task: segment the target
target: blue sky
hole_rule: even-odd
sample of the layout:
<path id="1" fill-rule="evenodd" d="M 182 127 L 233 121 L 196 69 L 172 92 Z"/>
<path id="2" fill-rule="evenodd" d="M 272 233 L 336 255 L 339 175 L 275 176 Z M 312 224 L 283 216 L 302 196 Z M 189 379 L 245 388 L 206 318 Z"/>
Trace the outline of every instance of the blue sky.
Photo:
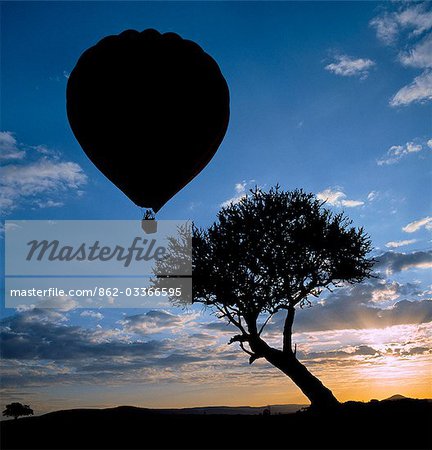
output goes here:
<path id="1" fill-rule="evenodd" d="M 173 31 L 200 44 L 218 63 L 229 85 L 231 97 L 231 117 L 227 135 L 211 163 L 158 213 L 159 219 L 192 219 L 200 226 L 210 225 L 222 203 L 243 196 L 254 184 L 266 188 L 278 183 L 285 189 L 302 188 L 328 200 L 328 205 L 336 211 L 345 210 L 357 226 L 364 226 L 371 236 L 376 255 L 386 254 L 383 284 L 364 287 L 368 301 L 385 300 L 380 309 L 394 312 L 398 301 L 424 302 L 430 287 L 429 231 L 432 223 L 430 207 L 432 64 L 432 13 L 428 3 L 323 2 L 1 2 L 1 10 L 1 197 L 3 219 L 141 219 L 142 211 L 109 182 L 88 160 L 69 129 L 65 109 L 66 79 L 81 53 L 104 36 L 130 29 L 155 28 L 162 32 Z M 103 319 L 72 310 L 48 314 L 53 334 L 57 327 L 79 326 L 83 338 L 96 339 L 97 322 L 109 339 L 144 339 L 143 326 L 134 329 L 131 325 L 139 311 L 103 311 Z M 272 381 L 253 402 L 301 400 L 294 388 L 282 387 Z M 53 394 L 48 401 L 42 391 L 31 387 L 30 376 L 22 372 L 22 386 L 11 384 L 9 392 L 32 388 L 42 411 L 63 403 Z M 390 323 L 397 327 L 412 327 L 403 333 L 419 333 L 431 311 L 429 306 L 417 325 L 409 318 Z M 340 348 L 374 344 L 367 331 L 362 337 L 340 337 Z M 17 327 L 41 319 L 35 312 L 11 316 L 12 311 L 2 310 Z M 68 362 L 53 363 L 52 374 L 56 386 L 63 370 L 80 370 L 70 362 L 77 360 L 74 354 Z M 168 400 L 148 381 L 149 397 L 142 397 L 141 403 L 168 404 Z M 185 320 L 180 311 L 169 312 L 183 318 L 161 329 L 160 339 L 179 335 L 173 326 Z M 186 335 L 195 334 L 210 318 L 192 316 Z M 126 402 L 133 390 L 122 385 L 120 396 L 110 403 Z M 204 403 L 219 403 L 211 394 L 193 397 Z M 222 346 L 223 338 L 214 334 L 206 339 L 215 346 Z M 179 391 L 172 387 L 188 381 L 168 381 L 170 396 Z M 46 373 L 50 361 L 41 359 L 40 373 Z M 206 378 L 207 391 L 221 393 Z M 366 386 L 351 395 L 364 399 Z M 104 403 L 94 389 L 94 405 Z M 348 298 L 359 298 L 359 292 L 349 292 Z M 413 394 L 423 392 L 422 386 L 412 390 Z M 241 366 L 246 378 L 251 369 Z M 18 353 L 7 361 L 20 361 Z M 181 395 L 175 405 L 186 404 Z M 246 393 L 237 401 L 247 403 Z M 329 343 L 325 351 L 335 351 Z M 18 368 L 11 363 L 11 374 Z"/>

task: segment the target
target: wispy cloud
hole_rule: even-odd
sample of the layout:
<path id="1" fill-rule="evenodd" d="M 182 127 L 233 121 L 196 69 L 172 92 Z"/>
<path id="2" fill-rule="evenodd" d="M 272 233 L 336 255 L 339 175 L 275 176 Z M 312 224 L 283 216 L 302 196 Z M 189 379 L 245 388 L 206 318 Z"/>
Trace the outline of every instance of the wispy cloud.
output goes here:
<path id="1" fill-rule="evenodd" d="M 32 305 L 33 307 L 43 309 L 54 309 L 58 311 L 62 311 L 67 312 L 76 309 L 79 305 L 79 303 L 71 297 L 67 296 L 58 296 L 56 297 L 46 297 L 42 300 L 37 302 L 36 305 Z M 29 306 L 27 304 L 21 307 L 24 308 Z M 64 320 L 67 320 L 65 316 Z"/>
<path id="2" fill-rule="evenodd" d="M 402 145 L 394 145 L 389 148 L 386 153 L 383 157 L 377 160 L 377 165 L 389 165 L 398 163 L 401 159 L 411 154 L 415 154 L 428 149 L 432 147 L 429 146 L 429 141 L 421 141 L 417 140 L 408 142 Z"/>
<path id="3" fill-rule="evenodd" d="M 40 200 L 36 201 L 36 205 L 40 208 L 49 208 L 62 207 L 64 204 L 64 202 L 58 201 L 54 201 L 50 199 L 45 201 Z"/>
<path id="4" fill-rule="evenodd" d="M 328 188 L 318 193 L 317 196 L 318 199 L 324 201 L 333 206 L 340 207 L 356 207 L 364 205 L 364 201 L 348 199 L 346 194 L 339 188 Z"/>
<path id="5" fill-rule="evenodd" d="M 0 132 L 0 160 L 4 161 L 7 160 L 20 160 L 24 158 L 26 154 L 25 150 L 19 148 L 17 141 L 13 133 L 9 131 Z"/>
<path id="6" fill-rule="evenodd" d="M 234 189 L 235 193 L 234 196 L 225 201 L 220 204 L 221 207 L 226 207 L 230 205 L 231 204 L 235 204 L 241 201 L 241 199 L 247 196 L 247 193 L 248 189 L 253 187 L 256 182 L 254 181 L 256 180 L 248 180 L 250 181 L 245 181 L 239 182 L 235 184 Z"/>
<path id="7" fill-rule="evenodd" d="M 396 40 L 399 30 L 397 21 L 393 15 L 386 13 L 383 15 L 375 18 L 370 21 L 370 25 L 375 28 L 377 36 L 379 40 L 388 45 L 392 44 Z"/>
<path id="8" fill-rule="evenodd" d="M 86 317 L 93 318 L 97 320 L 102 320 L 104 317 L 105 316 L 101 313 L 97 311 L 89 310 L 85 310 L 80 313 L 81 318 L 82 317 Z"/>
<path id="9" fill-rule="evenodd" d="M 80 166 L 76 163 L 68 161 L 62 161 L 59 157 L 57 152 L 52 152 L 43 146 L 29 147 L 32 151 L 28 151 L 18 158 L 9 157 L 7 163 L 0 167 L 0 210 L 3 215 L 9 214 L 14 209 L 25 204 L 30 204 L 42 208 L 63 206 L 62 196 L 69 191 L 78 191 L 87 181 L 87 177 Z M 7 132 L 1 136 L 10 150 L 16 148 L 16 141 L 11 133 Z"/>
<path id="10" fill-rule="evenodd" d="M 427 9 L 427 5 L 423 3 L 417 4 L 408 4 L 408 6 L 404 5 L 396 11 L 390 12 L 386 11 L 381 15 L 372 19 L 370 24 L 376 31 L 377 36 L 381 41 L 387 45 L 395 43 L 400 33 L 405 29 L 410 29 L 410 37 L 414 37 L 422 35 L 425 32 L 432 28 L 432 12 Z"/>
<path id="11" fill-rule="evenodd" d="M 335 62 L 328 64 L 325 69 L 337 75 L 346 77 L 357 76 L 363 79 L 367 78 L 369 71 L 375 64 L 372 60 L 363 58 L 353 58 L 347 55 L 337 55 L 335 58 Z"/>
<path id="12" fill-rule="evenodd" d="M 391 241 L 386 243 L 385 246 L 388 248 L 398 248 L 404 246 L 410 245 L 417 242 L 417 240 L 415 239 L 411 239 L 409 240 Z"/>
<path id="13" fill-rule="evenodd" d="M 49 195 L 56 194 L 70 190 L 76 190 L 86 182 L 87 178 L 79 165 L 73 162 L 61 162 L 44 160 L 40 160 L 26 165 L 8 165 L 0 168 L 0 173 L 1 181 L 0 206 L 4 214 L 17 207 L 20 202 L 25 201 L 35 204 L 41 203 L 37 195 Z M 53 202 L 51 206 L 58 206 L 58 202 Z M 44 202 L 44 208 L 51 205 Z"/>
<path id="14" fill-rule="evenodd" d="M 397 325 L 426 323 L 432 321 L 432 301 L 428 300 L 420 301 L 414 301 L 402 300 L 398 302 L 390 308 L 379 308 L 354 301 L 353 294 L 348 293 L 344 295 L 340 294 L 335 300 L 324 305 L 319 305 L 313 310 L 314 314 L 307 314 L 307 311 L 298 313 L 297 324 L 300 330 L 317 331 L 324 330 L 380 328 L 384 328 Z"/>
<path id="15" fill-rule="evenodd" d="M 191 322 L 196 318 L 196 314 L 188 314 L 176 315 L 166 311 L 160 310 L 152 310 L 147 313 L 130 316 L 128 316 L 119 321 L 125 331 L 129 333 L 135 333 L 141 335 L 157 334 L 169 330 L 178 330 L 186 324 Z"/>
<path id="16" fill-rule="evenodd" d="M 390 252 L 390 251 L 376 258 L 377 262 L 374 267 L 377 271 L 386 273 L 388 275 L 414 269 L 427 269 L 432 268 L 432 251 L 421 251 L 409 253 Z"/>
<path id="17" fill-rule="evenodd" d="M 396 19 L 401 27 L 406 28 L 412 28 L 411 35 L 414 36 L 418 36 L 432 28 L 432 11 L 428 10 L 428 6 L 427 1 L 423 3 L 415 3 L 395 14 Z"/>
<path id="18" fill-rule="evenodd" d="M 432 68 L 432 34 L 428 34 L 427 36 L 418 43 L 412 48 L 406 51 L 400 52 L 399 57 L 400 62 L 405 66 L 409 67 L 420 68 Z"/>
<path id="19" fill-rule="evenodd" d="M 368 201 L 372 202 L 379 198 L 380 194 L 378 191 L 372 191 L 368 194 L 367 199 Z"/>
<path id="20" fill-rule="evenodd" d="M 394 107 L 400 106 L 404 106 L 408 105 L 412 103 L 424 103 L 428 101 L 432 100 L 432 71 L 425 71 L 420 75 L 414 78 L 413 82 L 403 87 L 392 97 L 390 101 L 390 105 Z"/>
<path id="21" fill-rule="evenodd" d="M 411 222 L 401 229 L 405 232 L 410 233 L 416 232 L 422 228 L 426 228 L 428 230 L 432 230 L 432 217 L 427 217 Z"/>
<path id="22" fill-rule="evenodd" d="M 430 31 L 432 27 L 432 13 L 429 2 L 414 3 L 408 3 L 397 4 L 395 11 L 387 11 L 370 22 L 371 26 L 375 28 L 378 38 L 387 45 L 396 45 L 399 41 L 404 42 L 404 49 L 398 52 L 397 60 L 405 67 L 423 69 L 422 73 L 414 78 L 412 82 L 402 87 L 391 97 L 389 104 L 393 107 L 400 107 L 409 105 L 413 103 L 424 103 L 432 100 L 432 72 L 428 69 L 432 68 L 432 35 Z M 390 4 L 389 8 L 394 8 L 394 4 Z"/>

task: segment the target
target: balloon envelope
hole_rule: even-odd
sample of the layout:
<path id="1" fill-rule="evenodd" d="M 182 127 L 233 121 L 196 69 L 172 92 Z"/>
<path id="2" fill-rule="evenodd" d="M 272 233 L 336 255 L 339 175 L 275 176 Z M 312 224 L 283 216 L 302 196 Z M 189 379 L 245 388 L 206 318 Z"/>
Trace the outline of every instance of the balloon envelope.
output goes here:
<path id="1" fill-rule="evenodd" d="M 70 75 L 67 86 L 67 114 L 73 132 L 84 151 L 98 169 L 139 206 L 153 209 L 155 213 L 206 166 L 217 150 L 226 132 L 229 118 L 229 92 L 227 84 L 216 62 L 195 43 L 172 33 L 161 34 L 154 30 L 137 31 L 129 30 L 115 36 L 108 36 L 82 54 Z"/>

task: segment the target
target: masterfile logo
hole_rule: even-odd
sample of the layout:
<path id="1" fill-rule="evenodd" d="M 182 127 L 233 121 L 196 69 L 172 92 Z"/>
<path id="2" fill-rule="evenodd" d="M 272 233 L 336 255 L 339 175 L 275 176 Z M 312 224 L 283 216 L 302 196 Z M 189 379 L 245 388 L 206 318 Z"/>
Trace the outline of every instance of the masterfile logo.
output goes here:
<path id="1" fill-rule="evenodd" d="M 191 228 L 189 222 L 181 221 L 158 221 L 158 231 L 150 236 L 143 233 L 140 221 L 108 221 L 67 220 L 63 221 L 5 221 L 6 275 L 75 276 L 83 275 L 87 276 L 96 275 L 111 276 L 176 275 L 190 276 L 192 272 L 192 251 L 190 246 L 182 257 L 182 264 L 177 264 L 174 260 L 163 266 L 167 273 L 154 273 L 159 266 L 154 263 L 163 259 L 169 262 L 177 257 L 169 252 L 169 240 L 178 239 L 180 231 Z"/>
<path id="2" fill-rule="evenodd" d="M 46 257 L 49 261 L 98 261 L 105 262 L 114 259 L 123 263 L 124 267 L 130 267 L 132 260 L 139 261 L 161 260 L 168 257 L 166 248 L 162 246 L 157 246 L 157 239 L 148 240 L 136 236 L 127 248 L 116 244 L 115 247 L 105 246 L 98 240 L 89 245 L 83 242 L 77 248 L 69 245 L 61 245 L 60 240 L 54 240 L 50 241 L 46 240 L 39 241 L 34 239 L 26 244 L 30 247 L 26 260 L 30 261 L 34 258 L 39 261 Z"/>

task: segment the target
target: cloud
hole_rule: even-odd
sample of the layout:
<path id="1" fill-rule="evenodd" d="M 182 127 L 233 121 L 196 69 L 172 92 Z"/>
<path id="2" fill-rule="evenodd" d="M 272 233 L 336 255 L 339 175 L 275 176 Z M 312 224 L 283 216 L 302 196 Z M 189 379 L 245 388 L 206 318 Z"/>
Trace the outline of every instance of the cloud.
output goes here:
<path id="1" fill-rule="evenodd" d="M 55 309 L 61 311 L 70 311 L 78 307 L 79 303 L 71 297 L 67 296 L 61 296 L 57 297 L 48 297 L 36 303 L 36 308 L 45 309 Z"/>
<path id="2" fill-rule="evenodd" d="M 64 205 L 64 203 L 60 201 L 54 201 L 50 199 L 49 200 L 43 201 L 40 200 L 36 201 L 36 205 L 40 208 L 45 208 L 60 207 Z"/>
<path id="3" fill-rule="evenodd" d="M 410 6 L 394 15 L 399 24 L 403 28 L 412 28 L 412 35 L 415 36 L 419 35 L 432 28 L 432 12 L 427 10 L 425 3 L 421 3 L 414 6 Z"/>
<path id="4" fill-rule="evenodd" d="M 398 53 L 398 61 L 405 67 L 411 67 L 421 69 L 426 69 L 409 84 L 402 87 L 389 101 L 390 106 L 395 107 L 405 106 L 415 103 L 424 103 L 432 99 L 432 72 L 428 69 L 432 67 L 432 33 L 427 33 L 432 27 L 432 12 L 429 6 L 429 1 L 417 4 L 401 3 L 396 6 L 396 11 L 387 11 L 372 20 L 369 24 L 376 29 L 377 37 L 387 45 L 395 44 L 401 39 L 406 47 Z M 390 4 L 389 8 L 393 8 L 395 4 Z"/>
<path id="5" fill-rule="evenodd" d="M 248 187 L 250 188 L 255 184 L 255 180 L 251 180 L 249 181 L 244 181 L 236 183 L 234 187 L 235 193 L 235 195 L 229 199 L 225 201 L 220 204 L 221 207 L 226 207 L 232 204 L 235 204 L 239 202 L 244 198 L 247 196 L 247 191 Z"/>
<path id="6" fill-rule="evenodd" d="M 357 329 L 384 328 L 397 325 L 427 323 L 432 321 L 432 300 L 415 301 L 401 300 L 391 307 L 386 309 L 373 306 L 355 301 L 349 294 L 337 294 L 335 299 L 322 305 L 317 305 L 307 310 L 300 310 L 296 317 L 295 328 L 299 331 L 319 331 L 349 329 Z"/>
<path id="7" fill-rule="evenodd" d="M 339 55 L 335 57 L 336 61 L 325 66 L 325 69 L 337 75 L 348 77 L 353 76 L 359 76 L 362 80 L 368 77 L 369 71 L 375 64 L 372 60 L 368 59 L 360 58 L 355 59 L 349 56 L 345 55 Z"/>
<path id="8" fill-rule="evenodd" d="M 400 106 L 404 106 L 408 105 L 412 103 L 423 103 L 427 101 L 432 100 L 432 72 L 428 70 L 429 71 L 424 71 L 420 76 L 415 77 L 412 83 L 403 87 L 392 97 L 390 101 L 390 105 L 394 107 Z"/>
<path id="9" fill-rule="evenodd" d="M 24 160 L 4 165 L 0 168 L 0 209 L 2 214 L 6 215 L 19 206 L 27 203 L 42 208 L 62 206 L 64 202 L 51 196 L 64 196 L 64 192 L 73 191 L 77 192 L 87 182 L 87 178 L 82 169 L 77 163 L 60 160 L 56 153 L 51 153 L 44 146 L 32 147 L 35 152 Z M 15 145 L 13 136 L 8 132 L 3 135 L 3 140 L 9 145 Z"/>
<path id="10" fill-rule="evenodd" d="M 190 336 L 190 337 L 194 339 L 202 340 L 207 341 L 212 341 L 212 343 L 215 339 L 216 338 L 212 335 L 207 333 L 195 333 Z"/>
<path id="11" fill-rule="evenodd" d="M 424 228 L 428 230 L 432 230 L 432 217 L 429 217 L 429 216 L 424 218 L 411 222 L 401 229 L 405 232 L 410 233 L 416 232 L 422 228 Z"/>
<path id="12" fill-rule="evenodd" d="M 374 267 L 375 270 L 382 271 L 390 275 L 395 273 L 412 269 L 425 269 L 432 268 L 432 251 L 418 251 L 420 252 L 405 253 L 391 252 L 387 252 L 375 258 L 377 261 Z"/>
<path id="13" fill-rule="evenodd" d="M 417 359 L 418 356 L 431 354 L 431 336 L 432 322 L 421 324 L 410 324 L 398 325 L 382 328 L 355 329 L 337 330 L 297 333 L 295 339 L 299 344 L 297 353 L 301 359 L 307 359 L 309 367 L 316 361 L 315 371 L 324 364 L 323 372 L 328 371 L 331 365 L 339 372 L 345 366 L 350 366 L 350 371 L 352 375 L 358 374 L 356 366 L 365 364 L 374 369 L 379 368 L 379 364 L 384 364 L 384 368 L 389 365 L 394 368 L 396 363 L 405 368 L 410 364 L 408 357 L 412 362 L 417 361 L 427 362 L 427 359 Z M 370 366 L 367 361 L 372 362 Z M 397 360 L 400 356 L 401 360 Z"/>
<path id="14" fill-rule="evenodd" d="M 362 302 L 357 296 L 358 291 L 345 290 L 335 293 L 323 304 L 317 304 L 310 308 L 297 310 L 294 327 L 295 333 L 343 330 L 354 330 L 381 329 L 398 325 L 404 325 L 428 323 L 432 321 L 432 300 L 409 301 L 403 300 L 396 302 L 393 306 L 386 308 L 377 307 L 377 305 Z M 285 313 L 279 313 L 267 327 L 267 332 L 280 334 L 283 328 L 283 323 L 285 319 Z"/>
<path id="15" fill-rule="evenodd" d="M 364 201 L 353 200 L 347 199 L 347 195 L 343 191 L 338 188 L 332 189 L 333 188 L 328 188 L 322 191 L 317 194 L 317 198 L 333 206 L 342 207 L 356 207 L 364 205 Z"/>
<path id="16" fill-rule="evenodd" d="M 103 329 L 99 326 L 93 329 L 68 324 L 68 316 L 55 311 L 32 309 L 3 319 L 0 323 L 0 355 L 2 359 L 2 386 L 19 386 L 46 385 L 51 386 L 55 383 L 137 383 L 166 383 L 185 380 L 193 384 L 204 379 L 215 381 L 214 365 L 218 364 L 223 369 L 231 371 L 237 366 L 247 366 L 241 358 L 241 354 L 223 344 L 216 344 L 214 337 L 201 333 L 178 334 L 173 338 L 164 337 L 143 341 L 143 334 L 136 340 L 130 336 L 128 328 Z M 167 312 L 165 315 L 151 314 L 147 317 L 157 317 L 158 323 L 168 325 L 185 323 L 184 314 L 178 317 Z M 140 322 L 137 317 L 129 316 L 125 327 Z M 221 373 L 220 378 L 225 378 L 225 374 Z"/>
<path id="17" fill-rule="evenodd" d="M 384 281 L 380 283 L 377 283 L 373 288 L 370 293 L 370 297 L 369 302 L 374 303 L 383 303 L 390 302 L 399 298 L 400 295 L 401 285 L 395 281 L 389 283 L 389 282 Z"/>
<path id="18" fill-rule="evenodd" d="M 377 37 L 383 42 L 388 45 L 394 42 L 398 35 L 398 24 L 394 17 L 387 13 L 382 16 L 374 18 L 370 21 L 370 25 L 376 30 Z"/>
<path id="19" fill-rule="evenodd" d="M 104 316 L 102 313 L 95 311 L 90 310 L 86 310 L 80 313 L 81 318 L 82 317 L 86 317 L 93 318 L 97 320 L 101 320 L 105 317 Z"/>
<path id="20" fill-rule="evenodd" d="M 153 310 L 144 314 L 140 314 L 126 317 L 118 322 L 123 326 L 123 327 L 126 332 L 146 335 L 160 333 L 165 331 L 178 329 L 189 323 L 195 319 L 196 315 L 192 314 L 175 315 L 171 313 L 161 310 Z"/>
<path id="21" fill-rule="evenodd" d="M 2 178 L 2 183 L 15 188 L 19 190 L 21 194 L 27 196 L 36 193 L 40 193 L 52 190 L 67 188 L 76 188 L 85 182 L 86 178 L 78 164 L 71 162 L 58 162 L 46 160 L 41 160 L 34 163 L 23 166 L 17 165 L 8 165 L 0 168 L 0 174 Z"/>
<path id="22" fill-rule="evenodd" d="M 100 335 L 97 331 L 88 330 L 81 327 L 65 325 L 65 316 L 55 311 L 34 309 L 4 319 L 1 323 L 1 340 L 2 344 L 0 350 L 2 358 L 11 359 L 29 359 L 38 358 L 44 360 L 74 360 L 82 358 L 90 358 L 104 356 L 123 356 L 139 354 L 143 356 L 153 353 L 164 347 L 162 342 L 132 343 L 119 340 L 108 340 L 109 334 L 105 337 Z"/>
<path id="23" fill-rule="evenodd" d="M 409 155 L 418 153 L 424 151 L 428 146 L 429 148 L 428 142 L 417 143 L 413 141 L 410 141 L 405 144 L 401 145 L 394 145 L 389 148 L 384 156 L 377 161 L 377 165 L 390 165 L 398 163 L 402 159 Z"/>
<path id="24" fill-rule="evenodd" d="M 402 11 L 396 15 L 397 19 L 402 27 L 411 27 L 413 35 L 419 35 L 432 28 L 432 12 L 425 9 L 426 4 L 418 4 L 413 7 L 410 7 Z"/>
<path id="25" fill-rule="evenodd" d="M 398 248 L 403 246 L 410 245 L 418 241 L 415 239 L 411 239 L 409 240 L 391 241 L 386 243 L 385 246 L 388 248 Z"/>
<path id="26" fill-rule="evenodd" d="M 29 147 L 32 151 L 33 150 L 42 155 L 56 157 L 57 159 L 60 155 L 58 151 L 51 149 L 44 145 L 38 145 Z"/>
<path id="27" fill-rule="evenodd" d="M 432 28 L 432 12 L 427 10 L 425 2 L 418 4 L 408 4 L 408 6 L 404 5 L 396 11 L 392 12 L 386 11 L 381 15 L 372 19 L 369 24 L 376 30 L 377 37 L 384 43 L 388 45 L 395 43 L 401 32 L 407 29 L 410 31 L 410 37 L 415 37 L 420 35 Z"/>
<path id="28" fill-rule="evenodd" d="M 407 350 L 403 350 L 401 353 L 404 355 L 418 355 L 429 354 L 431 353 L 431 349 L 427 347 L 417 346 L 418 347 L 413 347 Z"/>
<path id="29" fill-rule="evenodd" d="M 399 60 L 404 66 L 418 68 L 432 68 L 432 34 L 429 34 L 422 40 L 412 48 L 399 54 Z"/>
<path id="30" fill-rule="evenodd" d="M 142 335 L 137 342 L 125 335 L 126 329 L 96 330 L 70 325 L 66 317 L 79 313 L 63 314 L 53 311 L 33 310 L 5 318 L 0 324 L 2 336 L 2 387 L 27 387 L 40 390 L 42 386 L 53 386 L 57 383 L 79 386 L 85 385 L 125 385 L 138 384 L 142 387 L 152 383 L 158 385 L 162 393 L 170 382 L 196 387 L 203 383 L 241 385 L 246 376 L 250 384 L 262 387 L 268 382 L 277 384 L 284 379 L 273 367 L 260 361 L 256 366 L 249 367 L 244 354 L 232 346 L 216 344 L 214 338 L 215 331 L 225 325 L 221 321 L 213 322 L 218 327 L 194 325 L 196 331 L 186 335 L 176 335 L 174 339 L 149 340 L 144 343 Z M 411 305 L 418 302 L 401 302 L 387 310 L 364 304 L 365 299 L 361 290 L 351 291 L 347 289 L 344 296 L 332 297 L 323 305 L 298 312 L 295 326 L 299 357 L 306 360 L 316 369 L 315 363 L 326 371 L 330 365 L 339 371 L 345 366 L 353 367 L 373 358 L 380 358 L 390 345 L 377 345 L 376 334 L 381 328 L 387 337 L 386 342 L 399 344 L 390 348 L 391 357 L 423 355 L 429 347 L 427 341 L 418 338 L 412 330 L 426 326 L 405 325 L 390 332 L 383 328 L 386 323 L 428 320 L 428 307 Z M 405 286 L 389 283 L 377 282 L 364 290 L 365 295 L 379 289 L 383 292 L 392 285 L 401 294 Z M 377 329 L 373 329 L 358 316 L 366 305 L 373 323 L 378 323 Z M 169 323 L 178 322 L 173 313 L 168 313 L 168 318 L 161 314 L 160 319 Z M 282 314 L 278 321 L 279 329 L 275 329 L 279 335 L 284 318 Z M 321 331 L 323 324 L 336 326 Z M 355 303 L 353 308 L 345 310 L 349 303 Z M 209 333 L 199 332 L 204 328 L 210 329 Z M 339 301 L 331 310 L 329 305 Z M 304 318 L 314 316 L 313 321 Z M 395 336 L 402 337 L 399 342 Z M 393 311 L 390 315 L 384 311 Z"/>
<path id="31" fill-rule="evenodd" d="M 5 132 L 0 132 L 0 160 L 20 160 L 24 158 L 26 154 L 25 150 L 20 149 L 17 144 L 16 138 L 14 137 L 13 133 L 8 131 L 3 131 Z"/>
<path id="32" fill-rule="evenodd" d="M 238 331 L 236 327 L 230 323 L 220 320 L 216 321 L 215 321 L 203 323 L 199 324 L 200 327 L 213 332 L 224 333 L 222 334 L 228 333 L 232 333 Z"/>
<path id="33" fill-rule="evenodd" d="M 377 191 L 372 191 L 368 194 L 367 199 L 367 200 L 371 202 L 375 200 L 379 197 L 380 193 Z"/>
<path id="34" fill-rule="evenodd" d="M 297 353 L 298 358 L 302 360 L 308 360 L 308 361 L 317 359 L 322 360 L 329 360 L 333 359 L 342 360 L 359 356 L 373 356 L 378 355 L 381 353 L 372 347 L 367 345 L 359 345 L 349 349 L 342 349 L 326 351 L 311 351 L 307 352 L 301 351 Z"/>

